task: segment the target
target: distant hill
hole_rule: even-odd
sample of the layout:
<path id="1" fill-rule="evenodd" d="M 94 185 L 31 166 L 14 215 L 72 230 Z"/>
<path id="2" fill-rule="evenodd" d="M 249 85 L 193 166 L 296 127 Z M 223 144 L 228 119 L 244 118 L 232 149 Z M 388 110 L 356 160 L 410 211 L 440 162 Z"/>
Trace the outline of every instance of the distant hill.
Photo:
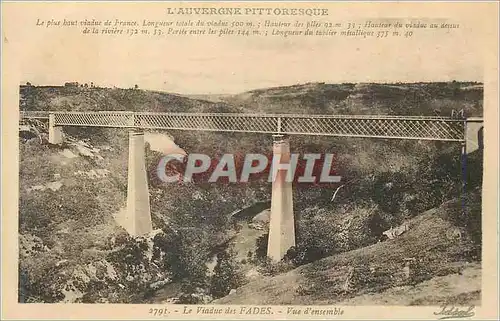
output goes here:
<path id="1" fill-rule="evenodd" d="M 441 83 L 410 83 L 376 84 L 367 83 L 355 84 L 336 84 L 314 83 L 258 89 L 234 95 L 184 95 L 136 89 L 100 88 L 88 88 L 65 86 L 20 86 L 21 109 L 30 110 L 118 110 L 164 112 L 235 112 L 260 113 L 332 114 L 368 114 L 449 116 L 452 109 L 459 110 L 463 109 L 468 116 L 482 116 L 483 85 L 479 83 L 463 82 L 445 82 Z"/>
<path id="2" fill-rule="evenodd" d="M 383 84 L 362 83 L 358 84 L 336 84 L 314 83 L 260 89 L 251 91 L 225 98 L 224 101 L 242 108 L 247 111 L 273 113 L 318 114 L 364 114 L 449 116 L 452 109 L 464 109 L 467 116 L 482 116 L 482 109 L 483 89 L 482 84 L 466 82 L 444 82 L 442 83 L 405 83 Z"/>
<path id="3" fill-rule="evenodd" d="M 137 111 L 160 112 L 236 112 L 237 110 L 229 107 L 226 103 L 222 102 L 217 103 L 199 99 L 194 99 L 175 94 L 137 89 L 101 88 L 88 88 L 65 86 L 20 86 L 20 110 L 84 111 L 115 110 Z"/>
<path id="4" fill-rule="evenodd" d="M 220 102 L 224 102 L 225 100 L 226 99 L 232 96 L 231 94 L 193 94 L 189 95 L 179 95 L 181 96 L 197 100 L 202 100 L 216 103 Z"/>

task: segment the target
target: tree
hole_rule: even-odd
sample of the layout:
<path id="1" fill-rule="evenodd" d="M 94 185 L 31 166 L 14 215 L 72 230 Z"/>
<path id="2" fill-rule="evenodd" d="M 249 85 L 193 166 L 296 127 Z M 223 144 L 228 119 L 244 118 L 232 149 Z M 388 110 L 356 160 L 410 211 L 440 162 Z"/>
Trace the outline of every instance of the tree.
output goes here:
<path id="1" fill-rule="evenodd" d="M 139 87 L 136 83 L 134 86 L 134 89 L 139 89 Z"/>
<path id="2" fill-rule="evenodd" d="M 237 288 L 243 284 L 244 278 L 239 265 L 236 260 L 234 252 L 232 248 L 230 248 L 217 254 L 217 262 L 214 270 L 214 274 L 211 279 L 210 290 L 211 295 L 215 298 L 219 298 L 228 295 L 232 289 Z"/>
<path id="3" fill-rule="evenodd" d="M 196 291 L 196 288 L 204 288 L 207 284 L 207 276 L 208 268 L 206 264 L 207 259 L 208 247 L 206 240 L 206 235 L 200 230 L 192 228 L 180 228 L 176 231 L 170 230 L 163 233 L 154 238 L 155 250 L 153 254 L 156 260 L 161 259 L 163 267 L 171 272 L 173 281 L 181 281 L 183 292 L 192 293 Z"/>
<path id="4" fill-rule="evenodd" d="M 255 258 L 257 260 L 265 260 L 267 256 L 267 252 L 268 242 L 269 233 L 265 233 L 267 234 L 262 235 L 256 239 L 256 243 Z"/>

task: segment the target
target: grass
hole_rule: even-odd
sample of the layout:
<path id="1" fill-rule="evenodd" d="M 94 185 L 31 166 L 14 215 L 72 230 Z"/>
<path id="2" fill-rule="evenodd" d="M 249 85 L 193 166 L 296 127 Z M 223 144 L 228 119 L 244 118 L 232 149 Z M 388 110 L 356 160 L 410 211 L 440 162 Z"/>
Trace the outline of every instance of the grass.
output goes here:
<path id="1" fill-rule="evenodd" d="M 266 277 L 250 283 L 238 290 L 236 294 L 225 297 L 215 303 L 224 304 L 334 304 L 378 293 L 383 293 L 400 286 L 415 289 L 440 298 L 435 300 L 421 301 L 411 299 L 409 295 L 404 299 L 388 301 L 384 304 L 406 304 L 436 304 L 449 296 L 455 296 L 464 300 L 470 296 L 466 293 L 477 291 L 480 286 L 480 267 L 466 256 L 474 245 L 466 238 L 459 240 L 448 238 L 446 231 L 455 227 L 446 217 L 450 215 L 447 211 L 453 210 L 447 206 L 425 212 L 410 221 L 412 227 L 409 231 L 398 238 L 329 257 L 297 268 L 289 272 L 273 277 Z M 404 279 L 403 272 L 405 258 L 415 258 L 420 265 L 414 269 L 411 279 Z M 349 291 L 345 291 L 344 284 L 347 277 L 352 268 L 359 271 L 357 278 Z M 453 290 L 451 294 L 447 292 L 446 288 L 456 283 L 456 279 L 463 279 L 462 288 Z M 383 304 L 383 298 L 378 295 L 377 304 Z M 475 296 L 471 294 L 470 298 L 475 301 Z M 467 287 L 468 280 L 472 286 Z M 404 292 L 399 296 L 406 296 Z M 439 279 L 443 282 L 440 286 Z"/>

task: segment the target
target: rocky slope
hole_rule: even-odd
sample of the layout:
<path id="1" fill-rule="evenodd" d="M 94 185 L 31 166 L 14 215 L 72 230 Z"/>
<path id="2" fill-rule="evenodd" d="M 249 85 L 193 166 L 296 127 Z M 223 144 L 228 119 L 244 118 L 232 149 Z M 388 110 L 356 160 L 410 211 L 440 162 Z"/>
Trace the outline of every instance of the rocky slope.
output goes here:
<path id="1" fill-rule="evenodd" d="M 430 210 L 408 221 L 409 230 L 397 238 L 328 257 L 275 276 L 263 276 L 238 289 L 233 293 L 212 303 L 217 304 L 294 305 L 330 305 L 334 304 L 347 305 L 368 305 L 375 304 L 397 305 L 456 304 L 475 304 L 480 300 L 481 278 L 481 268 L 474 250 L 474 243 L 466 225 L 457 224 L 457 214 L 461 209 L 461 200 L 452 200 L 435 209 Z M 480 201 L 479 190 L 476 190 L 469 195 L 467 211 L 469 215 L 480 215 Z"/>

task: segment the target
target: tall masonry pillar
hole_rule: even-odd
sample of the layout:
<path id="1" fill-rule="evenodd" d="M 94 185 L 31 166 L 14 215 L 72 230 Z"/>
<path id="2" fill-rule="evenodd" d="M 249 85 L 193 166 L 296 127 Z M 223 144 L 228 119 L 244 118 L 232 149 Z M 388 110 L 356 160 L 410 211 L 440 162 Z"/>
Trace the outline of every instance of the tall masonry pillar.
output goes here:
<path id="1" fill-rule="evenodd" d="M 61 144 L 63 141 L 63 136 L 62 127 L 60 126 L 56 126 L 55 123 L 55 115 L 53 114 L 49 114 L 49 143 L 52 144 Z"/>
<path id="2" fill-rule="evenodd" d="M 292 180 L 286 180 L 287 169 L 278 170 L 276 177 L 272 182 L 272 193 L 268 243 L 267 256 L 274 261 L 280 261 L 284 256 L 290 247 L 295 246 L 295 221 L 293 207 Z M 288 137 L 281 135 L 273 135 L 273 157 L 281 155 L 280 164 L 288 164 L 290 161 L 290 146 Z M 273 170 L 271 167 L 271 174 Z"/>
<path id="3" fill-rule="evenodd" d="M 132 130 L 129 133 L 129 148 L 128 171 L 127 209 L 125 214 L 124 227 L 131 236 L 139 236 L 147 234 L 152 231 L 152 223 L 150 209 L 149 193 L 145 160 L 145 147 L 144 132 L 140 131 Z"/>

